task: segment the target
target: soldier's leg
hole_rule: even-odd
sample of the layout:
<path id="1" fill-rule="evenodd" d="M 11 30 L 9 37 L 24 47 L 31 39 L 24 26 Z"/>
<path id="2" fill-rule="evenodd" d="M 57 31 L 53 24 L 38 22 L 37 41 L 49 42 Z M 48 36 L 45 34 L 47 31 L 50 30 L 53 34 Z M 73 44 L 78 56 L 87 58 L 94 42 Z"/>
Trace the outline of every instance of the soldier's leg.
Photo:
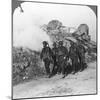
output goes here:
<path id="1" fill-rule="evenodd" d="M 84 65 L 84 69 L 88 67 L 87 63 L 85 61 Z"/>
<path id="2" fill-rule="evenodd" d="M 49 78 L 56 74 L 55 70 L 56 72 L 55 68 L 56 66 L 55 62 L 54 62 L 52 71 L 49 77 Z"/>
<path id="3" fill-rule="evenodd" d="M 85 57 L 81 56 L 81 67 L 80 71 L 83 71 L 84 69 L 84 58 Z"/>
<path id="4" fill-rule="evenodd" d="M 69 65 L 69 73 L 73 72 L 72 71 L 72 65 L 69 64 L 68 67 Z"/>
<path id="5" fill-rule="evenodd" d="M 70 62 L 68 63 L 69 73 L 73 72 L 72 71 L 72 59 L 70 57 Z"/>
<path id="6" fill-rule="evenodd" d="M 55 66 L 55 74 L 57 74 L 58 70 L 58 66 L 56 61 Z"/>
<path id="7" fill-rule="evenodd" d="M 78 58 L 76 56 L 75 63 L 75 72 L 78 72 Z"/>
<path id="8" fill-rule="evenodd" d="M 80 55 L 78 56 L 79 60 L 79 70 L 81 70 L 81 59 Z"/>
<path id="9" fill-rule="evenodd" d="M 68 62 L 67 61 L 66 59 L 64 66 L 64 71 L 66 72 L 63 72 L 67 75 L 66 76 L 70 73 L 70 66 Z"/>
<path id="10" fill-rule="evenodd" d="M 53 76 L 55 73 L 56 69 L 55 69 L 57 64 L 56 63 L 56 58 L 54 58 L 54 60 L 52 72 Z"/>
<path id="11" fill-rule="evenodd" d="M 79 67 L 80 65 L 79 69 L 81 72 L 82 68 L 82 57 L 79 57 Z"/>
<path id="12" fill-rule="evenodd" d="M 65 73 L 65 66 L 63 61 L 61 65 L 62 74 L 64 75 Z"/>
<path id="13" fill-rule="evenodd" d="M 75 64 L 75 74 L 78 70 L 78 65 L 76 61 Z"/>
<path id="14" fill-rule="evenodd" d="M 77 73 L 76 72 L 76 61 L 74 57 L 73 62 L 73 74 Z"/>
<path id="15" fill-rule="evenodd" d="M 72 60 L 72 72 L 76 71 L 75 70 L 75 62 L 73 58 Z"/>
<path id="16" fill-rule="evenodd" d="M 79 67 L 78 62 L 78 57 L 74 57 L 76 58 L 75 61 L 75 73 L 78 72 L 78 65 Z"/>
<path id="17" fill-rule="evenodd" d="M 70 62 L 69 67 L 70 65 L 70 74 L 73 70 L 72 63 L 72 59 L 70 58 L 71 59 Z"/>
<path id="18" fill-rule="evenodd" d="M 83 71 L 85 67 L 85 56 L 83 54 L 81 57 L 81 71 Z"/>
<path id="19" fill-rule="evenodd" d="M 61 67 L 62 63 L 60 58 L 59 57 L 57 64 L 57 71 L 60 75 L 61 71 Z"/>
<path id="20" fill-rule="evenodd" d="M 55 64 L 54 63 L 53 68 L 51 74 L 52 75 L 54 75 L 55 68 Z"/>
<path id="21" fill-rule="evenodd" d="M 72 60 L 71 71 L 72 73 L 73 71 L 73 59 L 70 60 Z"/>
<path id="22" fill-rule="evenodd" d="M 68 74 L 71 73 L 72 69 L 71 67 L 72 67 L 69 63 L 67 66 L 67 70 L 66 68 Z"/>
<path id="23" fill-rule="evenodd" d="M 64 60 L 61 65 L 62 75 L 63 73 L 63 77 L 64 79 L 66 75 L 67 77 L 66 69 L 67 71 L 66 66 L 67 68 L 65 61 L 66 60 Z"/>
<path id="24" fill-rule="evenodd" d="M 77 71 L 81 70 L 80 69 L 80 61 L 78 56 L 77 61 Z"/>
<path id="25" fill-rule="evenodd" d="M 45 66 L 46 72 L 49 76 L 50 73 L 50 69 L 49 67 L 50 65 L 50 61 L 46 60 L 45 62 Z"/>
<path id="26" fill-rule="evenodd" d="M 55 62 L 54 69 L 54 74 L 57 74 L 58 69 L 57 62 Z"/>
<path id="27" fill-rule="evenodd" d="M 46 73 L 47 75 L 47 62 L 45 60 L 44 62 Z"/>
<path id="28" fill-rule="evenodd" d="M 85 57 L 83 55 L 82 62 L 82 69 L 83 71 L 86 67 L 87 69 L 87 65 L 85 61 Z"/>
<path id="29" fill-rule="evenodd" d="M 61 71 L 61 65 L 62 64 L 58 63 L 57 70 L 57 71 L 60 75 Z"/>

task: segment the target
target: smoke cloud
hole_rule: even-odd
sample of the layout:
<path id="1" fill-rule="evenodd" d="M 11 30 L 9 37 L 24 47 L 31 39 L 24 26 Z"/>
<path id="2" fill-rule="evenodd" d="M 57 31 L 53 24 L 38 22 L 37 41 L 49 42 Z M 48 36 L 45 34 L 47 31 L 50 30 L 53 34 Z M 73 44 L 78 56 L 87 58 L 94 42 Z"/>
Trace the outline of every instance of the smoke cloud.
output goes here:
<path id="1" fill-rule="evenodd" d="M 14 14 L 14 18 L 13 27 L 14 31 L 12 32 L 14 32 L 13 39 L 13 45 L 17 47 L 23 47 L 38 51 L 41 50 L 42 46 L 42 42 L 44 41 L 48 41 L 48 42 L 51 46 L 51 41 L 49 36 L 48 36 L 46 32 L 43 31 L 40 27 L 41 27 L 41 23 L 39 23 L 40 19 L 37 15 L 37 17 L 35 17 L 29 13 L 24 12 L 24 13 L 19 12 L 19 10 L 18 8 Z"/>
<path id="2" fill-rule="evenodd" d="M 89 35 L 90 35 L 92 40 L 95 41 L 96 41 L 96 17 L 94 13 L 90 8 L 86 6 L 68 5 L 58 5 L 54 4 L 36 3 L 32 3 L 26 2 L 21 4 L 22 8 L 24 11 L 23 13 L 21 12 L 19 6 L 15 11 L 13 17 L 13 45 L 19 47 L 24 47 L 29 48 L 36 51 L 41 50 L 42 46 L 42 41 L 46 40 L 47 42 L 48 40 L 49 44 L 53 44 L 52 43 L 49 37 L 40 27 L 45 24 L 48 24 L 48 22 L 55 19 L 61 21 L 64 26 L 77 28 L 80 24 L 87 24 L 89 27 Z"/>

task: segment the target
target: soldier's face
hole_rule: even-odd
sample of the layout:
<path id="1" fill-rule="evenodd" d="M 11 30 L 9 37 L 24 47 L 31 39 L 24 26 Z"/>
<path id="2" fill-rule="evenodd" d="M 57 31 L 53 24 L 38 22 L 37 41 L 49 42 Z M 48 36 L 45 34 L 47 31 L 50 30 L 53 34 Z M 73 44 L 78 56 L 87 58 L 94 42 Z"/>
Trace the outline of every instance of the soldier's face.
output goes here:
<path id="1" fill-rule="evenodd" d="M 43 44 L 43 47 L 46 47 L 47 45 L 48 44 Z"/>
<path id="2" fill-rule="evenodd" d="M 45 44 L 43 44 L 43 47 L 45 47 Z"/>

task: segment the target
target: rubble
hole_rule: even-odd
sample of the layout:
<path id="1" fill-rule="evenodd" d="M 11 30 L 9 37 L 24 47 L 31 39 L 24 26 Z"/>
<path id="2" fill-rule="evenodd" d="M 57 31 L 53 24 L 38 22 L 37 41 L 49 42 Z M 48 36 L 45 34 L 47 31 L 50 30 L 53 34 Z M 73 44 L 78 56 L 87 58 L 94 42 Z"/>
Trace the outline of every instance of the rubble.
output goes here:
<path id="1" fill-rule="evenodd" d="M 54 42 L 61 40 L 63 40 L 66 44 L 68 41 L 76 43 L 79 42 L 86 48 L 87 48 L 87 51 L 91 52 L 95 52 L 96 54 L 97 50 L 96 42 L 95 42 L 91 40 L 91 36 L 89 34 L 89 28 L 87 24 L 80 24 L 78 28 L 76 29 L 74 28 L 75 31 L 73 33 L 69 31 L 68 32 L 68 27 L 64 26 L 60 21 L 56 20 L 52 20 L 46 25 L 44 26 L 46 26 L 45 29 L 46 33 L 50 36 L 51 40 Z"/>

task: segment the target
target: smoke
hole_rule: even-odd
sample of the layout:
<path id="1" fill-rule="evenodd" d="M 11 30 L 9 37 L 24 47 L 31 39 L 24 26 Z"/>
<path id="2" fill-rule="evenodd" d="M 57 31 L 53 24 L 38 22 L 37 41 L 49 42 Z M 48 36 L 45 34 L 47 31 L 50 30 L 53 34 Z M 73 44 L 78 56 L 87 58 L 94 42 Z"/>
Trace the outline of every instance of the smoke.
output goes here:
<path id="1" fill-rule="evenodd" d="M 20 13 L 20 8 L 17 8 L 14 13 L 13 18 L 13 45 L 19 47 L 24 47 L 29 48 L 36 51 L 41 50 L 42 46 L 42 41 L 46 41 L 45 40 L 49 42 L 49 44 L 53 44 L 52 43 L 49 36 L 43 31 L 40 27 L 45 24 L 48 24 L 48 22 L 54 19 L 58 20 L 62 22 L 64 26 L 77 28 L 79 25 L 84 23 L 88 25 L 89 27 L 89 35 L 90 35 L 92 40 L 96 41 L 96 17 L 94 13 L 90 8 L 86 6 L 68 5 L 62 5 L 39 3 L 32 3 L 26 2 L 21 4 L 23 10 L 24 10 L 23 14 L 21 11 Z"/>
<path id="2" fill-rule="evenodd" d="M 17 9 L 16 10 L 14 14 L 13 25 L 13 45 L 16 47 L 23 47 L 38 51 L 41 50 L 42 46 L 42 42 L 44 41 L 48 41 L 48 42 L 51 46 L 51 41 L 49 36 L 48 36 L 46 32 L 45 32 L 40 28 L 41 24 L 40 21 L 41 23 L 40 17 L 36 16 L 38 17 L 36 17 L 30 13 L 25 12 L 23 13 L 20 12 L 19 8 Z"/>

